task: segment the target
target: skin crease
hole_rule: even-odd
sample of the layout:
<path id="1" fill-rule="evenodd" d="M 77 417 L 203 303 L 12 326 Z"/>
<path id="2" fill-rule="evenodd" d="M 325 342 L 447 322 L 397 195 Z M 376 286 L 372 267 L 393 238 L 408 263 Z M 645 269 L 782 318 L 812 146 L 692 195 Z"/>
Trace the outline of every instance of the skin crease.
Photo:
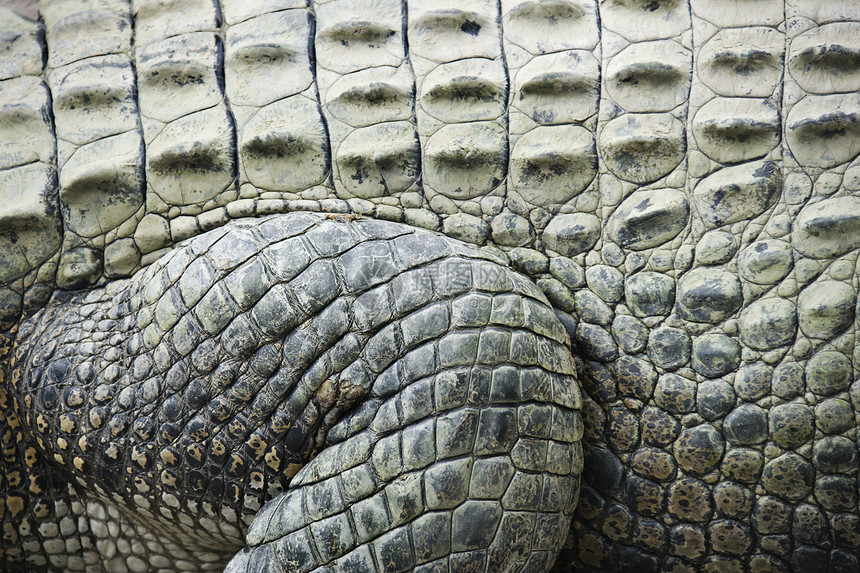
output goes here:
<path id="1" fill-rule="evenodd" d="M 0 336 L 0 360 L 13 366 L 0 381 L 0 442 L 11 478 L 0 482 L 0 555 L 17 549 L 78 571 L 86 559 L 144 571 L 143 554 L 160 569 L 254 571 L 275 558 L 307 570 L 460 569 L 554 571 L 854 571 L 860 569 L 860 516 L 857 509 L 858 311 L 860 228 L 860 76 L 856 69 L 860 13 L 836 0 L 745 1 L 575 1 L 594 8 L 580 12 L 564 2 L 488 1 L 436 10 L 437 0 L 374 0 L 373 19 L 356 23 L 345 0 L 266 12 L 250 3 L 204 0 L 191 20 L 176 19 L 179 1 L 101 21 L 46 8 L 47 68 L 1 82 L 0 102 L 23 92 L 20 132 L 39 143 L 35 162 L 0 170 L 0 185 L 16 176 L 47 185 L 48 193 L 30 199 L 54 231 L 55 258 L 33 246 L 48 234 L 20 235 L 42 265 L 34 288 L 14 273 L 22 257 L 0 248 L 0 272 L 26 286 L 0 282 L 0 325 L 17 294 L 27 315 Z M 128 32 L 119 43 L 75 41 L 75 27 L 96 21 Z M 56 171 L 61 209 L 49 205 Z M 119 191 L 99 194 L 106 172 Z M 14 8 L 35 17 L 35 3 L 12 3 Z M 424 261 L 427 244 L 445 257 Z M 20 236 L 0 232 L 0 247 Z"/>

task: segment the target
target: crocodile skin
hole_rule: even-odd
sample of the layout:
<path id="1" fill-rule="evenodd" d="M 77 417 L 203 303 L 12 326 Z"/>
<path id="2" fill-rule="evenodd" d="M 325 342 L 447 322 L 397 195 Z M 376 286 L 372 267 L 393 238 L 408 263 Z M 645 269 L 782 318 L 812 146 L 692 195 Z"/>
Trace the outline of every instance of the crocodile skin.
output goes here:
<path id="1" fill-rule="evenodd" d="M 55 0 L 42 2 L 38 24 L 0 12 L 0 339 L 3 466 L 0 546 L 7 570 L 160 570 L 301 571 L 547 571 L 598 571 L 856 571 L 860 566 L 858 491 L 860 161 L 860 9 L 850 0 L 604 0 L 399 1 Z"/>

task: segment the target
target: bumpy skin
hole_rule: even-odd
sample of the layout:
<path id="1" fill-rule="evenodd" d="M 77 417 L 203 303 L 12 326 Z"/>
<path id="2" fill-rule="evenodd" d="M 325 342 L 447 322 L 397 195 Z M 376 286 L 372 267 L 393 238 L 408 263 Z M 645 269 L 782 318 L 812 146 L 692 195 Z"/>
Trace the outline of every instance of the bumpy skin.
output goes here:
<path id="1" fill-rule="evenodd" d="M 393 223 L 331 221 L 317 215 L 294 214 L 230 225 L 194 239 L 134 277 L 85 294 L 59 297 L 19 327 L 11 389 L 39 452 L 53 460 L 63 478 L 81 483 L 82 497 L 103 498 L 161 538 L 176 539 L 225 555 L 243 546 L 242 528 L 267 499 L 289 487 L 289 492 L 263 510 L 247 538 L 252 545 L 274 540 L 251 553 L 251 571 L 261 570 L 260 562 L 276 561 L 289 570 L 363 571 L 405 569 L 426 563 L 425 569 L 476 567 L 485 571 L 546 569 L 554 560 L 568 529 L 582 467 L 580 398 L 566 332 L 535 285 L 459 243 Z"/>
<path id="2" fill-rule="evenodd" d="M 463 571 L 547 570 L 560 548 L 556 571 L 856 571 L 860 565 L 858 489 L 860 170 L 860 14 L 853 2 L 816 0 L 463 2 L 369 0 L 151 3 L 44 1 L 40 25 L 0 17 L 0 157 L 0 327 L 4 328 L 2 544 L 7 568 L 218 569 L 237 571 L 386 570 Z M 585 465 L 570 535 L 565 532 Z M 584 390 L 580 407 L 572 363 Z"/>

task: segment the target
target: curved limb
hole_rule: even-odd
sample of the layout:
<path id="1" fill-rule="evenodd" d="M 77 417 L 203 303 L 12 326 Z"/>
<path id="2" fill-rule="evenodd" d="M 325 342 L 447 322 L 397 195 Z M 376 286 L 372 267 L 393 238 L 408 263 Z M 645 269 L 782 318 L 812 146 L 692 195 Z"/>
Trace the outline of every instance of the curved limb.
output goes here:
<path id="1" fill-rule="evenodd" d="M 365 405 L 331 430 L 326 441 L 334 443 L 306 466 L 291 482 L 289 491 L 268 504 L 253 523 L 247 537 L 249 547 L 232 561 L 227 571 L 449 571 L 548 571 L 565 538 L 576 499 L 581 466 L 579 398 L 570 357 L 564 347 L 565 333 L 538 291 L 529 288 L 508 271 L 485 262 L 448 259 L 422 268 L 419 280 L 410 280 L 409 297 L 425 298 L 429 302 L 390 322 L 368 341 L 361 359 L 371 367 L 373 381 Z M 363 295 L 384 306 L 386 300 L 395 300 L 391 313 L 396 316 L 398 294 L 386 286 Z"/>
<path id="2" fill-rule="evenodd" d="M 565 330 L 536 286 L 475 249 L 449 239 L 396 224 L 370 220 L 332 220 L 320 215 L 291 214 L 233 224 L 194 239 L 134 278 L 84 295 L 63 295 L 23 324 L 16 349 L 14 388 L 25 432 L 57 469 L 81 485 L 81 495 L 96 497 L 135 521 L 145 522 L 155 536 L 206 552 L 231 552 L 261 505 L 287 488 L 288 494 L 266 510 L 248 535 L 252 546 L 239 560 L 271 557 L 289 570 L 293 561 L 339 568 L 359 556 L 384 570 L 388 553 L 405 567 L 441 559 L 447 564 L 473 558 L 481 570 L 497 570 L 497 566 L 548 568 L 561 545 L 577 492 L 581 467 L 579 397 Z M 449 531 L 450 544 L 420 548 L 430 526 Z M 303 562 L 301 535 L 318 541 L 311 561 Z M 381 518 L 385 520 L 364 527 L 358 514 Z M 277 555 L 269 543 L 282 537 Z"/>

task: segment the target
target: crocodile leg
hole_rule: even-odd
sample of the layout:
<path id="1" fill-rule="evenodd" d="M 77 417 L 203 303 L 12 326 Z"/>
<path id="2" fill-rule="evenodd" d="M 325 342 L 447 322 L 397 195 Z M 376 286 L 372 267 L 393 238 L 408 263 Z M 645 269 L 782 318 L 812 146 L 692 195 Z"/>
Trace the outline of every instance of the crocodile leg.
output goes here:
<path id="1" fill-rule="evenodd" d="M 128 522 L 145 524 L 158 541 L 178 538 L 201 553 L 235 551 L 245 529 L 265 501 L 286 490 L 257 517 L 247 537 L 251 545 L 233 566 L 260 570 L 260 562 L 306 571 L 321 565 L 333 570 L 405 570 L 424 564 L 480 571 L 548 570 L 565 540 L 582 470 L 580 399 L 566 331 L 536 286 L 468 245 L 395 223 L 337 220 L 314 214 L 291 214 L 237 223 L 197 237 L 136 276 L 84 294 L 57 296 L 45 310 L 22 322 L 14 354 L 12 387 L 27 437 L 86 495 L 119 512 Z"/>

